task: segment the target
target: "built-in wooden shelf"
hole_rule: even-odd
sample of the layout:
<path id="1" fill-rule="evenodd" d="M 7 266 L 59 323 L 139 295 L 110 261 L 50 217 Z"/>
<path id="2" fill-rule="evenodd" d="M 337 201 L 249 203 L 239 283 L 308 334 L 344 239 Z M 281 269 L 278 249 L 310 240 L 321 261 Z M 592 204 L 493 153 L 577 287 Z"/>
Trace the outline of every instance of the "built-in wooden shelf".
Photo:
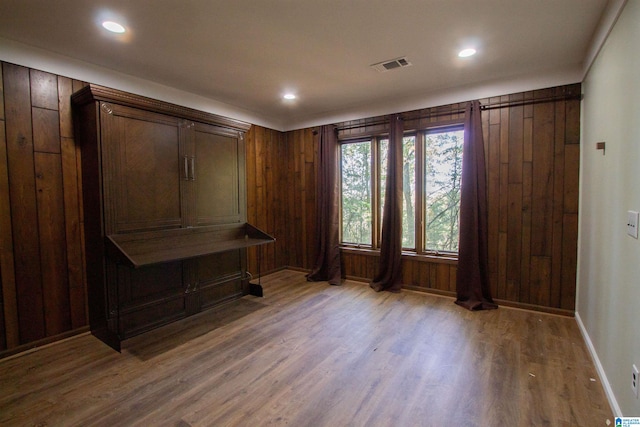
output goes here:
<path id="1" fill-rule="evenodd" d="M 274 242 L 274 238 L 248 223 L 229 226 L 211 226 L 117 234 L 106 236 L 106 247 L 108 256 L 116 262 L 135 268 L 168 262 L 184 260 Z"/>

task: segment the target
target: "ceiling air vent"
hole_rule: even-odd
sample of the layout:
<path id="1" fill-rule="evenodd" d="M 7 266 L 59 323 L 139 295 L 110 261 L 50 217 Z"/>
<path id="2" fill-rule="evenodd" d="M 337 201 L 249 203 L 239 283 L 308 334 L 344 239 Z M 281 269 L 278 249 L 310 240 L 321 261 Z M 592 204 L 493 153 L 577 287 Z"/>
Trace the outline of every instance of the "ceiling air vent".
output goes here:
<path id="1" fill-rule="evenodd" d="M 386 72 L 395 69 L 400 68 L 407 67 L 412 65 L 405 56 L 391 60 L 385 61 L 375 64 L 370 66 L 380 72 Z"/>

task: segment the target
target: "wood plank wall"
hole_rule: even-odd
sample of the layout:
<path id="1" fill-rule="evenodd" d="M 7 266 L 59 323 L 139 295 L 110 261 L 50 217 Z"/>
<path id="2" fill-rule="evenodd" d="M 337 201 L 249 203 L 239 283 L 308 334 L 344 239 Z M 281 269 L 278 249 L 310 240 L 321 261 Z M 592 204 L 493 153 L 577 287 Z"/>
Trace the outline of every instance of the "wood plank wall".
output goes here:
<path id="1" fill-rule="evenodd" d="M 80 150 L 74 140 L 69 96 L 87 83 L 3 62 L 0 77 L 0 302 L 0 354 L 54 340 L 87 328 L 82 221 Z M 490 268 L 492 291 L 496 298 L 521 305 L 572 311 L 575 303 L 579 152 L 579 101 L 562 101 L 553 103 L 493 110 L 482 115 L 489 174 Z M 284 133 L 254 125 L 247 134 L 247 183 L 248 221 L 276 237 L 276 243 L 262 247 L 260 270 L 262 274 L 287 267 L 309 271 L 316 257 L 315 201 L 318 148 L 312 129 L 301 129 Z M 456 262 L 405 257 L 403 261 L 404 282 L 409 288 L 448 293 L 455 291 Z M 373 277 L 377 268 L 377 253 L 343 251 L 344 270 L 347 276 L 367 280 Z M 543 97 L 562 90 L 580 91 L 579 84 L 482 100 L 483 103 Z M 249 270 L 257 275 L 257 248 L 249 251 Z M 437 108 L 439 112 L 458 109 L 457 104 Z M 457 115 L 427 121 L 457 120 Z M 424 126 L 424 121 L 406 126 Z M 366 130 L 379 131 L 379 125 Z"/>
<path id="2" fill-rule="evenodd" d="M 83 251 L 80 152 L 74 141 L 71 114 L 70 95 L 86 83 L 3 62 L 0 83 L 0 254 L 1 301 L 0 332 L 0 350 L 18 348 L 30 343 L 50 340 L 87 325 Z"/>
<path id="3" fill-rule="evenodd" d="M 572 315 L 575 304 L 579 167 L 580 100 L 562 101 L 488 110 L 482 114 L 488 177 L 490 279 L 493 297 L 503 303 Z M 403 256 L 403 280 L 407 288 L 450 294 L 455 292 L 456 262 L 449 260 Z M 349 278 L 371 280 L 377 270 L 378 254 L 374 252 L 342 250 L 343 272 Z M 435 126 L 460 121 L 464 115 L 458 113 L 463 104 L 453 104 L 435 108 L 403 113 L 407 118 L 436 112 L 438 117 L 404 122 L 407 129 Z M 570 85 L 480 100 L 483 105 L 547 98 L 552 95 L 580 94 L 581 84 Z M 338 124 L 342 126 L 365 125 L 361 129 L 341 131 L 341 137 L 351 137 L 384 131 L 386 126 L 378 124 L 380 116 Z M 305 229 L 298 227 L 295 241 L 290 239 L 292 250 L 299 254 L 309 251 L 311 241 L 315 239 L 312 228 Z M 308 129 L 286 133 L 288 143 L 311 153 L 312 134 Z M 291 257 L 288 265 L 305 269 L 310 268 L 312 262 Z M 297 181 L 298 203 L 306 198 L 310 187 Z"/>
<path id="4" fill-rule="evenodd" d="M 317 149 L 312 128 L 284 133 L 253 125 L 247 135 L 247 200 L 248 221 L 277 239 L 275 243 L 260 248 L 249 249 L 248 259 L 249 269 L 252 274 L 256 275 L 258 271 L 258 251 L 261 251 L 260 273 L 263 274 L 287 267 L 308 270 L 312 267 L 316 252 L 315 241 L 315 197 L 317 157 Z"/>
<path id="5" fill-rule="evenodd" d="M 283 219 L 286 213 L 287 187 L 286 174 L 282 174 L 281 158 L 287 156 L 284 133 L 258 126 L 252 126 L 246 136 L 247 210 L 247 221 L 277 239 L 275 243 L 248 249 L 248 269 L 254 276 L 267 274 L 278 269 L 282 266 L 287 251 L 285 235 L 286 223 Z"/>
<path id="6" fill-rule="evenodd" d="M 287 266 L 306 270 L 310 270 L 313 266 L 317 255 L 316 204 L 317 168 L 319 155 L 317 137 L 314 133 L 314 129 L 305 129 L 287 132 L 285 140 L 290 151 L 289 156 L 285 158 L 287 175 L 289 182 L 289 203 L 287 219 L 289 226 L 287 239 L 289 250 L 287 260 Z"/>

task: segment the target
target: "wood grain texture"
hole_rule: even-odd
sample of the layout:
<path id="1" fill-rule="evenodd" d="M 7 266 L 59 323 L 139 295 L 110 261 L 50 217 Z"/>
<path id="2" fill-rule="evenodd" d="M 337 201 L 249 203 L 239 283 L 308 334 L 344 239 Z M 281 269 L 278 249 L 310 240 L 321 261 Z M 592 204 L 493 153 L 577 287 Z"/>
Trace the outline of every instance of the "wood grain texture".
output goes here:
<path id="1" fill-rule="evenodd" d="M 82 146 L 85 213 L 86 252 L 91 255 L 86 267 L 93 286 L 88 293 L 91 332 L 118 351 L 122 340 L 249 293 L 244 247 L 254 244 L 253 233 L 243 227 L 246 216 L 244 131 L 226 126 L 231 120 L 218 120 L 218 116 L 184 108 L 128 93 L 90 85 L 71 96 L 76 125 L 74 135 Z M 198 272 L 208 273 L 191 258 L 224 259 L 208 256 L 229 250 L 239 254 L 229 267 L 234 273 L 223 273 L 214 279 L 208 276 L 200 277 Z M 232 227 L 234 231 L 230 241 L 212 239 L 211 235 L 228 236 Z M 200 121 L 184 120 L 192 117 Z"/>
<path id="2" fill-rule="evenodd" d="M 248 250 L 248 269 L 255 276 L 259 273 L 264 274 L 282 268 L 288 264 L 287 259 L 289 251 L 289 231 L 292 226 L 292 221 L 288 219 L 287 213 L 290 206 L 289 201 L 290 187 L 294 182 L 289 180 L 287 158 L 289 151 L 285 142 L 285 134 L 277 131 L 254 125 L 248 131 L 246 137 L 246 154 L 247 217 L 249 222 L 277 239 L 275 244 L 270 244 L 264 247 L 252 248 Z M 258 257 L 261 263 L 258 267 Z"/>
<path id="3" fill-rule="evenodd" d="M 34 107 L 53 110 L 58 110 L 57 75 L 33 69 L 29 69 L 30 81 L 31 105 Z"/>
<path id="4" fill-rule="evenodd" d="M 2 76 L 0 87 L 3 99 L 1 113 L 8 121 L 2 123 L 0 166 L 0 269 L 2 276 L 2 297 L 4 328 L 2 350 L 18 349 L 68 335 L 75 329 L 86 327 L 86 300 L 82 238 L 81 184 L 79 162 L 79 148 L 74 144 L 70 102 L 70 95 L 74 85 L 81 89 L 85 83 L 64 78 L 53 74 L 2 62 Z"/>
<path id="5" fill-rule="evenodd" d="M 13 236 L 16 285 L 19 320 L 20 342 L 25 343 L 46 337 L 43 309 L 42 274 L 40 263 L 40 245 L 37 226 L 38 222 L 34 169 L 34 153 L 31 114 L 29 72 L 27 68 L 4 63 L 3 68 L 4 87 L 5 91 L 6 118 L 7 159 L 8 163 Z"/>
<path id="6" fill-rule="evenodd" d="M 556 309 L 569 314 L 575 309 L 575 279 L 577 240 L 572 218 L 565 215 L 577 215 L 579 174 L 579 101 L 561 101 L 487 110 L 482 113 L 487 167 L 487 173 L 490 286 L 494 297 L 528 307 L 532 304 L 543 309 Z M 451 278 L 437 274 L 438 264 L 436 260 L 416 266 L 411 258 L 403 257 L 404 284 L 431 291 L 448 291 Z M 580 93 L 580 84 L 508 95 L 480 100 L 485 105 L 497 102 L 535 100 L 563 93 Z M 343 257 L 347 277 L 369 280 L 373 277 L 368 265 L 372 255 L 364 253 L 360 256 L 348 252 Z M 434 125 L 454 119 L 452 114 L 408 123 L 415 127 Z M 341 132 L 342 137 L 354 137 L 373 132 L 373 127 L 365 127 L 364 130 L 350 129 Z M 351 126 L 382 119 L 382 117 L 342 123 L 340 126 Z M 430 113 L 433 108 L 405 113 L 407 116 Z M 458 104 L 435 108 L 439 112 L 454 109 Z"/>
<path id="7" fill-rule="evenodd" d="M 427 425 L 527 426 L 532 425 L 569 426 L 598 426 L 613 418 L 595 369 L 574 319 L 506 308 L 475 314 L 454 305 L 452 299 L 405 291 L 399 294 L 375 293 L 364 284 L 348 281 L 341 287 L 306 282 L 302 272 L 282 271 L 263 278 L 266 298 L 244 297 L 216 309 L 129 340 L 120 355 L 87 334 L 16 358 L 0 361 L 0 424 L 5 425 L 164 425 L 187 426 L 224 425 L 394 426 Z"/>
<path id="8" fill-rule="evenodd" d="M 19 325 L 14 261 L 13 234 L 11 219 L 10 192 L 7 154 L 7 145 L 4 116 L 4 86 L 2 82 L 2 72 L 0 72 L 0 111 L 2 119 L 0 123 L 0 274 L 2 310 L 0 349 L 12 348 L 19 345 Z"/>
<path id="9" fill-rule="evenodd" d="M 88 83 L 58 76 L 58 112 L 61 141 L 62 175 L 64 198 L 66 253 L 68 273 L 71 331 L 84 329 L 88 324 L 86 290 L 86 275 L 83 230 L 81 149 L 73 137 L 73 127 L 71 101 L 70 97 L 74 89 L 78 90 Z"/>
<path id="10" fill-rule="evenodd" d="M 57 111 L 33 107 L 32 110 L 32 121 L 34 140 L 34 152 L 56 153 L 60 153 L 61 148 L 60 145 L 59 117 Z"/>
<path id="11" fill-rule="evenodd" d="M 515 302 L 573 311 L 575 296 L 575 257 L 577 241 L 575 226 L 578 204 L 580 101 L 565 101 L 563 107 L 527 105 L 520 110 L 496 109 L 483 112 L 489 200 L 489 270 L 493 295 L 501 299 L 517 296 Z M 39 331 L 31 336 L 19 335 L 19 319 L 32 319 L 31 309 L 41 313 L 45 307 L 37 308 L 38 294 L 24 289 L 42 289 L 43 274 L 40 265 L 39 207 L 36 202 L 35 163 L 28 164 L 34 150 L 60 153 L 64 212 L 64 241 L 72 330 L 87 325 L 85 254 L 83 249 L 84 219 L 82 167 L 79 144 L 74 140 L 69 95 L 85 87 L 87 83 L 3 62 L 3 73 L 0 77 L 0 120 L 7 117 L 0 134 L 1 152 L 10 156 L 4 159 L 0 153 L 0 268 L 5 330 L 3 334 L 6 348 L 13 348 L 27 342 L 36 343 L 45 333 L 47 318 L 32 322 Z M 284 132 L 253 126 L 246 135 L 247 199 L 248 223 L 265 223 L 263 230 L 276 237 L 276 243 L 261 253 L 261 273 L 287 267 L 309 270 L 315 259 L 315 200 L 317 164 L 317 149 L 311 128 Z M 437 274 L 439 264 L 405 259 L 403 268 L 406 284 L 434 292 L 450 292 L 456 264 L 449 264 L 449 275 Z M 343 256 L 344 269 L 348 276 L 368 280 L 375 274 L 376 259 L 373 255 Z M 538 99 L 563 90 L 579 93 L 580 84 L 480 100 L 483 104 L 513 99 Z M 451 114 L 464 104 L 453 104 L 424 110 L 444 113 L 439 119 L 423 119 L 407 122 L 412 129 L 459 118 L 460 114 Z M 549 281 L 542 280 L 546 273 L 534 270 L 542 263 L 541 257 L 550 257 Z M 249 271 L 257 274 L 257 250 L 249 251 Z M 368 124 L 365 129 L 369 133 L 384 132 L 385 124 Z M 18 302 L 18 294 L 35 296 L 36 305 Z M 16 151 L 15 141 L 33 144 L 29 150 Z M 378 118 L 363 118 L 350 124 L 374 123 Z M 26 167 L 8 167 L 13 160 Z M 539 290 L 540 283 L 548 283 L 548 289 Z M 554 182 L 549 191 L 546 182 Z M 25 204 L 17 193 L 25 195 Z"/>
<path id="12" fill-rule="evenodd" d="M 42 293 L 43 299 L 46 336 L 58 335 L 71 329 L 68 274 L 67 268 L 63 187 L 60 155 L 45 153 L 35 153 L 35 164 L 38 216 L 38 226 L 41 252 L 40 261 L 42 272 Z"/>

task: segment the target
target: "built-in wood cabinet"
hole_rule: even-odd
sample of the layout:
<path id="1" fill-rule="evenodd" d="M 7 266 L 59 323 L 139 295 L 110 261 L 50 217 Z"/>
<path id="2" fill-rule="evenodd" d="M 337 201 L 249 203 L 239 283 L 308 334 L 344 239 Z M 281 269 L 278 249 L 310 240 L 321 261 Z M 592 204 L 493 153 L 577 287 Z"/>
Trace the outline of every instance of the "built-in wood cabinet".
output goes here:
<path id="1" fill-rule="evenodd" d="M 246 270 L 246 247 L 266 243 L 273 239 L 246 223 L 245 153 L 244 136 L 249 127 L 246 123 L 90 84 L 72 96 L 77 137 L 82 145 L 83 190 L 85 217 L 85 237 L 90 325 L 93 333 L 117 350 L 122 340 L 221 303 L 248 294 L 249 285 Z"/>

